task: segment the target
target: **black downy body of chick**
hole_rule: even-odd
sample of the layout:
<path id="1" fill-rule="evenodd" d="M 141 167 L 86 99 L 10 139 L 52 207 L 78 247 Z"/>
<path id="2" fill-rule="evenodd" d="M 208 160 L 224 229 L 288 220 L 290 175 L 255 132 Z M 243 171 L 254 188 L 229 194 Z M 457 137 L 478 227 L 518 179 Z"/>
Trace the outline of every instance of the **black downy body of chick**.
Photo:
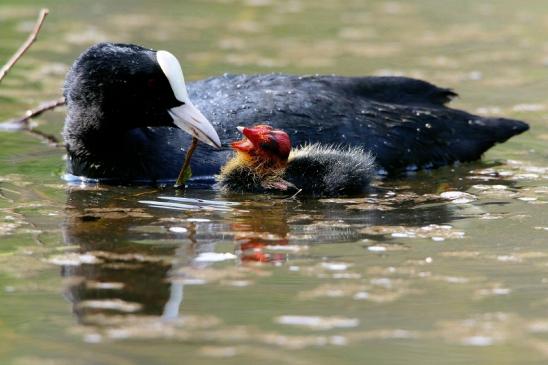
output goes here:
<path id="1" fill-rule="evenodd" d="M 284 178 L 302 190 L 305 195 L 324 196 L 358 195 L 364 193 L 368 188 L 375 175 L 375 161 L 371 154 L 358 147 L 325 146 L 320 144 L 313 144 L 298 148 L 291 152 Z"/>
<path id="2" fill-rule="evenodd" d="M 219 187 L 226 192 L 253 193 L 280 193 L 286 195 L 297 194 L 315 197 L 351 196 L 362 194 L 367 191 L 375 175 L 375 164 L 372 155 L 359 147 L 325 146 L 321 144 L 313 144 L 291 149 L 291 142 L 289 136 L 283 131 L 273 129 L 265 125 L 260 125 L 248 128 L 240 128 L 245 136 L 243 140 L 231 143 L 236 153 L 221 170 L 221 174 L 217 178 Z"/>

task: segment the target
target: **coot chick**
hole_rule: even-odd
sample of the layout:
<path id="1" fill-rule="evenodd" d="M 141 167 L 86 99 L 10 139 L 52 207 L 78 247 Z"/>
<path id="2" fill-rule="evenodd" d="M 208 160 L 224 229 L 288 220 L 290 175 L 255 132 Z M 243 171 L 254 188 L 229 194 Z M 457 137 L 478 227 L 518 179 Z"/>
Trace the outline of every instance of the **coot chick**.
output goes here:
<path id="1" fill-rule="evenodd" d="M 374 158 L 359 147 L 348 147 L 324 146 L 320 144 L 309 145 L 291 150 L 291 139 L 285 131 L 274 129 L 267 125 L 257 125 L 249 128 L 238 127 L 239 131 L 244 135 L 243 139 L 231 144 L 235 152 L 234 157 L 221 168 L 221 172 L 217 179 L 222 190 L 229 192 L 276 193 L 290 194 L 299 192 L 304 195 L 319 197 L 357 195 L 366 191 L 374 175 Z"/>
<path id="2" fill-rule="evenodd" d="M 188 96 L 216 130 L 224 147 L 218 150 L 202 145 L 195 152 L 191 166 L 195 182 L 201 177 L 206 184 L 214 184 L 213 178 L 231 155 L 228 142 L 237 138 L 236 126 L 263 120 L 273 127 L 290 133 L 295 145 L 319 143 L 325 145 L 342 144 L 362 148 L 374 154 L 378 168 L 393 174 L 408 169 L 433 168 L 459 161 L 463 162 L 478 159 L 490 147 L 528 129 L 528 124 L 516 120 L 478 116 L 445 106 L 456 94 L 451 90 L 438 87 L 426 82 L 404 77 L 361 77 L 269 75 L 224 75 L 190 83 L 187 95 L 182 75 L 177 76 L 164 72 L 158 56 L 164 53 L 134 45 L 102 43 L 88 48 L 74 63 L 66 78 L 64 93 L 67 99 L 68 112 L 63 133 L 68 153 L 68 174 L 113 182 L 151 182 L 175 179 L 180 169 L 185 146 L 190 145 L 190 136 L 174 126 L 186 127 L 193 134 L 192 125 L 186 125 L 173 109 L 188 106 Z M 213 132 L 209 131 L 202 140 L 214 139 Z"/>

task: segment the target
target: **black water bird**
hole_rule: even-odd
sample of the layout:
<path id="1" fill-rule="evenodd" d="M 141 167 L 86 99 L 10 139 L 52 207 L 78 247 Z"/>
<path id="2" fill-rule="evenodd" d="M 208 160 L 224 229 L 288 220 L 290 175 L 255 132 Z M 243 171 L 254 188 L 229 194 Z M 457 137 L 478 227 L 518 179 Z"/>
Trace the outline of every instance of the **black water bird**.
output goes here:
<path id="1" fill-rule="evenodd" d="M 479 116 L 446 107 L 447 103 L 456 95 L 452 90 L 437 87 L 427 82 L 404 77 L 363 77 L 268 75 L 224 75 L 190 83 L 187 90 L 177 59 L 169 53 L 126 44 L 100 43 L 84 51 L 74 63 L 66 78 L 64 91 L 68 108 L 63 134 L 68 153 L 68 170 L 69 175 L 120 183 L 173 181 L 178 175 L 185 147 L 190 144 L 191 134 L 211 146 L 200 145 L 192 160 L 193 181 L 213 185 L 215 175 L 232 154 L 228 142 L 237 138 L 236 126 L 263 121 L 276 128 L 287 131 L 296 145 L 318 143 L 360 147 L 374 155 L 379 169 L 392 173 L 410 169 L 433 168 L 453 163 L 476 160 L 489 148 L 527 130 L 528 124 L 517 120 Z"/>

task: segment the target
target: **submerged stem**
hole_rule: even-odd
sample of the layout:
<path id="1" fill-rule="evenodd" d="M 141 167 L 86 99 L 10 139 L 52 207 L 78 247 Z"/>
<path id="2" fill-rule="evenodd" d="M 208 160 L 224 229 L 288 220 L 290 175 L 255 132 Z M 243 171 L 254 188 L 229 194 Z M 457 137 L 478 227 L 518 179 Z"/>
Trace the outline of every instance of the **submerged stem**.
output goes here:
<path id="1" fill-rule="evenodd" d="M 174 186 L 177 189 L 184 189 L 186 181 L 191 177 L 190 165 L 190 161 L 193 153 L 197 146 L 198 142 L 197 138 L 193 137 L 191 145 L 187 151 L 183 165 L 181 169 L 178 177 Z"/>

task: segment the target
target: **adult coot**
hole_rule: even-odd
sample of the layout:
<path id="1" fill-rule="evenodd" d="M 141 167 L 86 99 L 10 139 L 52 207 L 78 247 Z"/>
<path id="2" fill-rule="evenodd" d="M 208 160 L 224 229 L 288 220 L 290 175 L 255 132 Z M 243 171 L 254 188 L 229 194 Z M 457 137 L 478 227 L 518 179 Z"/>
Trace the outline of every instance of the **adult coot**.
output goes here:
<path id="1" fill-rule="evenodd" d="M 201 144 L 195 152 L 191 165 L 195 182 L 214 184 L 214 177 L 232 153 L 227 143 L 237 138 L 237 126 L 263 121 L 276 128 L 287 131 L 296 145 L 311 143 L 336 144 L 361 147 L 373 154 L 379 168 L 391 173 L 407 169 L 433 168 L 459 161 L 477 160 L 490 147 L 528 129 L 527 123 L 510 119 L 482 117 L 444 106 L 456 95 L 452 90 L 437 87 L 427 82 L 403 77 L 361 77 L 268 75 L 224 75 L 190 83 L 187 92 L 179 64 L 174 56 L 164 51 L 157 51 L 130 44 L 99 43 L 84 51 L 74 63 L 66 78 L 64 90 L 68 108 L 63 134 L 68 153 L 68 175 L 119 183 L 174 181 L 178 174 L 185 148 L 190 144 L 190 133 L 212 146 Z"/>

